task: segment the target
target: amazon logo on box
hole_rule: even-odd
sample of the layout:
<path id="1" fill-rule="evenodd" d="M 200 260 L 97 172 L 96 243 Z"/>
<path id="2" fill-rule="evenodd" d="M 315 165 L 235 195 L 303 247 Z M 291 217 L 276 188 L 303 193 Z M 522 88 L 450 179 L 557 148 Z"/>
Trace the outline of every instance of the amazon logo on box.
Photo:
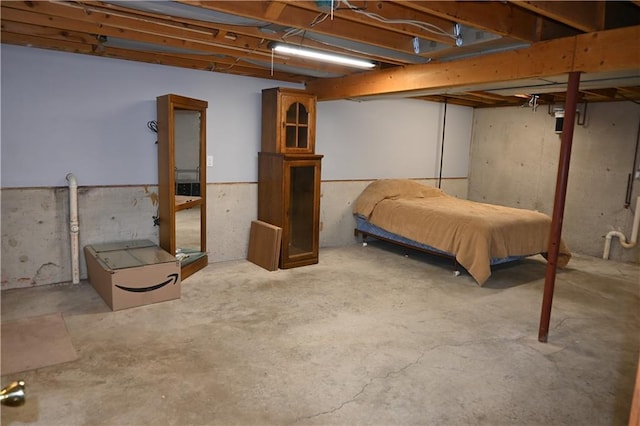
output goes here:
<path id="1" fill-rule="evenodd" d="M 179 278 L 179 274 L 175 273 L 169 275 L 169 279 L 161 283 L 145 287 L 139 287 L 120 285 L 115 285 L 116 287 L 125 291 L 136 293 L 143 293 L 157 290 L 169 284 L 174 284 L 174 285 L 178 282 Z"/>

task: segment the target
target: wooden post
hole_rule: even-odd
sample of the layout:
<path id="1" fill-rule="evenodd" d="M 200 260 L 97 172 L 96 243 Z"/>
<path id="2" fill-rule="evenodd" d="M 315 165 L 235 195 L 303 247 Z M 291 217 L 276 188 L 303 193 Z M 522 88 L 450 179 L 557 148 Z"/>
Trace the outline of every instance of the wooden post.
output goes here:
<path id="1" fill-rule="evenodd" d="M 567 94 L 564 109 L 564 117 L 561 138 L 561 143 L 553 211 L 549 241 L 546 271 L 538 339 L 541 342 L 547 342 L 557 267 L 557 262 L 560 244 L 568 178 L 575 119 L 579 93 L 580 72 L 569 72 Z"/>
<path id="2" fill-rule="evenodd" d="M 637 370 L 636 375 L 636 380 L 633 394 L 632 398 L 631 407 L 629 418 L 629 422 L 628 426 L 640 426 L 640 358 L 639 358 Z"/>

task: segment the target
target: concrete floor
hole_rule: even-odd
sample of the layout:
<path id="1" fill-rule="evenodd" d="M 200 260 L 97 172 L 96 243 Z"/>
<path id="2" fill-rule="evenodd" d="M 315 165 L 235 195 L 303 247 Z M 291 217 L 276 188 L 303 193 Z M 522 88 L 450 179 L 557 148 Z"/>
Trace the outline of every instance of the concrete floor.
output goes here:
<path id="1" fill-rule="evenodd" d="M 454 278 L 449 262 L 375 242 L 366 247 L 358 245 L 321 249 L 319 265 L 269 272 L 243 260 L 213 264 L 183 282 L 182 299 L 112 313 L 88 283 L 3 291 L 2 295 L 2 320 L 8 320 L 61 311 L 79 357 L 77 361 L 1 378 L 3 384 L 20 377 L 27 382 L 28 401 L 21 408 L 2 407 L 2 425 L 356 425 L 627 425 L 640 343 L 640 266 L 578 256 L 558 275 L 548 344 L 537 342 L 545 262 L 538 256 L 513 265 L 498 267 L 482 289 L 466 274 Z"/>

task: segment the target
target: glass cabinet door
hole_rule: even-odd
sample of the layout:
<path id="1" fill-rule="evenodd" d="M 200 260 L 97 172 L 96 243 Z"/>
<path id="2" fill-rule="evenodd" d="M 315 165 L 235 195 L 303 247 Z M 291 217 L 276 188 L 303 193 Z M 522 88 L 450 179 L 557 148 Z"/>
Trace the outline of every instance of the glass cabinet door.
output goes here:
<path id="1" fill-rule="evenodd" d="M 290 257 L 303 253 L 310 253 L 313 249 L 313 230 L 314 208 L 314 166 L 290 167 L 289 223 L 290 234 L 288 244 Z"/>
<path id="2" fill-rule="evenodd" d="M 295 148 L 308 149 L 308 127 L 309 115 L 306 107 L 303 103 L 295 102 L 289 106 L 286 114 L 285 129 L 285 142 L 287 149 Z"/>
<path id="3" fill-rule="evenodd" d="M 317 256 L 317 244 L 319 205 L 319 162 L 311 161 L 287 162 L 285 167 L 289 180 L 286 197 L 288 206 L 286 231 L 283 235 L 283 262 L 294 261 Z"/>
<path id="4" fill-rule="evenodd" d="M 314 125 L 315 107 L 313 102 L 314 98 L 307 95 L 288 93 L 281 93 L 281 103 L 279 108 L 280 114 L 279 119 L 281 127 L 280 140 L 280 152 L 285 153 L 300 154 L 304 153 L 311 154 L 315 151 L 314 142 L 315 129 Z"/>

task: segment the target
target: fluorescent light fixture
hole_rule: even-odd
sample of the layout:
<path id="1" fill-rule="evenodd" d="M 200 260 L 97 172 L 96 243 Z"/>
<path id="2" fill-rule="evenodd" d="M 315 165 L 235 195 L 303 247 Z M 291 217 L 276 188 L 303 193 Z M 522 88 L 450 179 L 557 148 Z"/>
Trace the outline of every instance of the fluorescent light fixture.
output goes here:
<path id="1" fill-rule="evenodd" d="M 279 43 L 274 43 L 270 45 L 272 50 L 284 54 L 331 63 L 366 69 L 370 69 L 375 67 L 375 64 L 369 61 L 352 58 L 339 55 L 331 54 L 300 47 Z"/>

